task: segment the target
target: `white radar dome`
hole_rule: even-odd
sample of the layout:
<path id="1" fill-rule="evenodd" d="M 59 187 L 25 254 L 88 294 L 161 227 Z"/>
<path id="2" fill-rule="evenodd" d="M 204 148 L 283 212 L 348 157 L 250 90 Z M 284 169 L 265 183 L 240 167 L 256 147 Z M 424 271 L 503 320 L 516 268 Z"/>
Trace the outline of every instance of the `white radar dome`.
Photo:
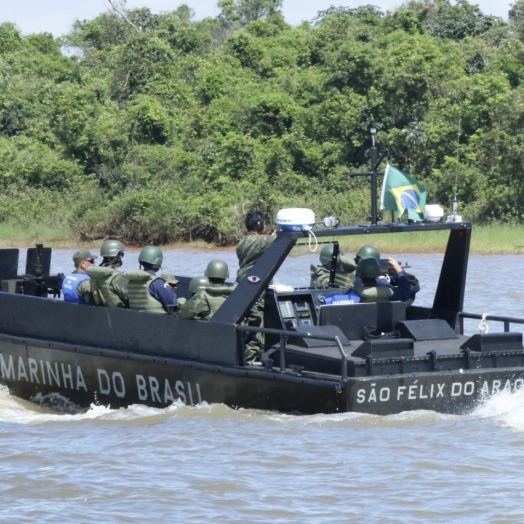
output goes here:
<path id="1" fill-rule="evenodd" d="M 424 218 L 431 222 L 439 222 L 442 218 L 444 214 L 444 210 L 441 206 L 436 204 L 432 205 L 425 205 Z"/>
<path id="2" fill-rule="evenodd" d="M 287 208 L 279 210 L 276 217 L 276 224 L 279 231 L 309 231 L 315 226 L 315 216 L 313 210 L 306 208 Z"/>

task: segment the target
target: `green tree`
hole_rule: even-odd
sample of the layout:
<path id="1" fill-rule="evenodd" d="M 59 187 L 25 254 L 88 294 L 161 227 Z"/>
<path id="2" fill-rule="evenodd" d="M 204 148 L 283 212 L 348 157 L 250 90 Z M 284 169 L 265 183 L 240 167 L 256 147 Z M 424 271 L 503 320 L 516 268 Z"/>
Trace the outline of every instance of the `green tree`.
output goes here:
<path id="1" fill-rule="evenodd" d="M 247 25 L 251 22 L 266 18 L 278 10 L 282 7 L 283 0 L 218 0 L 217 4 L 221 12 L 221 18 L 231 24 Z"/>
<path id="2" fill-rule="evenodd" d="M 432 35 L 442 38 L 448 38 L 456 40 L 461 40 L 468 36 L 477 36 L 485 33 L 499 21 L 498 17 L 487 16 L 482 13 L 477 5 L 471 4 L 466 0 L 457 0 L 456 4 L 451 4 L 450 0 L 410 0 L 406 5 L 409 10 L 417 13 L 424 25 Z"/>
<path id="3" fill-rule="evenodd" d="M 515 3 L 511 4 L 508 16 L 510 27 L 516 34 L 520 40 L 524 39 L 524 0 L 516 0 Z"/>

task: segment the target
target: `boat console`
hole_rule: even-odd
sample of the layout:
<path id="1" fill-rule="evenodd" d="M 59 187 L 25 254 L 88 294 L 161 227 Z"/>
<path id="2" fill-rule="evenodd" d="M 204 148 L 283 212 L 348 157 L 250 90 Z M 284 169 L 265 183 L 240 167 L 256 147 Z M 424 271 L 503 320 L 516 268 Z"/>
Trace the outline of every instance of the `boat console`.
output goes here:
<path id="1" fill-rule="evenodd" d="M 406 312 L 407 304 L 402 302 L 361 303 L 355 304 L 326 304 L 326 297 L 336 289 L 311 289 L 305 288 L 283 293 L 269 290 L 266 296 L 266 326 L 275 328 L 292 330 L 303 327 L 326 326 L 338 326 L 348 340 L 361 340 L 366 326 L 374 327 L 384 332 L 394 331 L 398 322 L 406 320 Z"/>

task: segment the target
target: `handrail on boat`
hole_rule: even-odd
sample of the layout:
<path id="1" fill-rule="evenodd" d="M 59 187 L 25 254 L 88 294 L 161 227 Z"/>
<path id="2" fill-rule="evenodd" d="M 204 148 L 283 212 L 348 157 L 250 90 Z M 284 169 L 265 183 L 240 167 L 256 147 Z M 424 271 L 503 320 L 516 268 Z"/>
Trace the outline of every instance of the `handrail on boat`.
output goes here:
<path id="1" fill-rule="evenodd" d="M 464 331 L 463 320 L 465 318 L 471 319 L 488 320 L 504 323 L 504 332 L 509 332 L 511 323 L 518 324 L 524 324 L 524 318 L 520 318 L 501 316 L 486 314 L 480 314 L 464 312 L 459 312 L 460 324 L 460 330 L 462 335 Z"/>
<path id="2" fill-rule="evenodd" d="M 342 344 L 338 336 L 315 335 L 310 333 L 285 330 L 273 328 L 262 328 L 249 326 L 237 325 L 236 328 L 237 331 L 278 335 L 280 338 L 280 360 L 279 367 L 281 373 L 284 373 L 286 368 L 285 357 L 286 341 L 286 337 L 301 338 L 308 338 L 317 340 L 334 341 L 336 344 L 341 356 L 342 361 L 341 374 L 342 380 L 347 380 L 347 357 Z"/>

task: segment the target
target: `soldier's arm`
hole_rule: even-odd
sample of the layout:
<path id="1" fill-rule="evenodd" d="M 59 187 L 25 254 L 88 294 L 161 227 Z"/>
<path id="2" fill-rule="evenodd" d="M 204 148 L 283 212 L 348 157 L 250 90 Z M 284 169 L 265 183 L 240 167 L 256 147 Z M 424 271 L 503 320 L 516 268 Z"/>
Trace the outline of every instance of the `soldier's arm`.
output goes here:
<path id="1" fill-rule="evenodd" d="M 406 301 L 410 296 L 411 291 L 409 282 L 402 268 L 398 262 L 390 258 L 389 262 L 393 270 L 397 273 L 397 277 L 398 285 L 394 289 L 394 294 L 388 299 L 391 301 Z"/>
<path id="2" fill-rule="evenodd" d="M 127 289 L 127 279 L 120 274 L 113 279 L 111 283 L 111 287 L 118 296 L 123 304 L 123 307 L 129 308 L 129 303 Z"/>
<path id="3" fill-rule="evenodd" d="M 77 289 L 77 293 L 78 297 L 82 299 L 87 305 L 93 305 L 95 304 L 93 296 L 91 289 L 90 280 L 83 280 L 79 285 Z"/>
<path id="4" fill-rule="evenodd" d="M 357 266 L 357 264 L 355 264 L 354 260 L 347 257 L 343 255 L 339 255 L 338 259 L 339 263 L 339 264 L 343 269 L 344 271 L 348 272 L 352 272 L 356 270 Z"/>
<path id="5" fill-rule="evenodd" d="M 202 291 L 200 291 L 195 295 L 181 307 L 179 312 L 179 316 L 184 319 L 199 319 L 205 312 L 209 313 L 207 303 L 207 301 L 203 298 Z"/>

